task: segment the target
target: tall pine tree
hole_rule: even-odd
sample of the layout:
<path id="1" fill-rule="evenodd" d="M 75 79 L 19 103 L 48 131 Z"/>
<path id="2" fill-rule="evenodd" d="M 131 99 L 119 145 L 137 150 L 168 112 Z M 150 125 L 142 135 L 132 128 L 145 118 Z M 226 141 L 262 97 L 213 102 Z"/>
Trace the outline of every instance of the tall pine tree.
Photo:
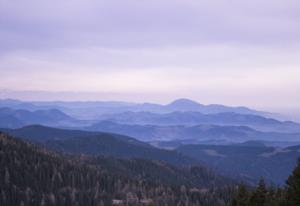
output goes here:
<path id="1" fill-rule="evenodd" d="M 294 206 L 299 205 L 300 205 L 300 159 L 299 157 L 297 166 L 294 170 L 291 176 L 288 178 L 287 183 L 287 199 L 288 205 Z"/>
<path id="2" fill-rule="evenodd" d="M 267 191 L 266 186 L 264 180 L 265 179 L 261 179 L 259 182 L 258 186 L 254 192 L 252 194 L 250 198 L 250 205 L 261 206 L 265 206 L 266 200 Z"/>
<path id="3" fill-rule="evenodd" d="M 245 185 L 243 184 L 241 184 L 238 188 L 237 194 L 236 195 L 233 200 L 232 205 L 233 206 L 248 206 L 248 201 L 249 195 Z"/>

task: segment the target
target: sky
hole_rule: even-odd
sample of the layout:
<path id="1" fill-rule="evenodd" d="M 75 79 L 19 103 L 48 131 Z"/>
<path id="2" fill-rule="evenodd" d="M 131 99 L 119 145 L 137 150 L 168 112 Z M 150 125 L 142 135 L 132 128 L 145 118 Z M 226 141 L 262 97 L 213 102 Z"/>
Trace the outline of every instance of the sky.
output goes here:
<path id="1" fill-rule="evenodd" d="M 232 0 L 72 0 L 0 0 L 0 98 L 14 98 L 28 100 L 118 100 L 141 102 L 145 101 L 164 103 L 183 97 L 193 99 L 205 104 L 216 103 L 231 105 L 242 105 L 258 108 L 279 108 L 291 111 L 299 107 L 300 97 L 300 0 L 254 0 L 248 1 Z"/>

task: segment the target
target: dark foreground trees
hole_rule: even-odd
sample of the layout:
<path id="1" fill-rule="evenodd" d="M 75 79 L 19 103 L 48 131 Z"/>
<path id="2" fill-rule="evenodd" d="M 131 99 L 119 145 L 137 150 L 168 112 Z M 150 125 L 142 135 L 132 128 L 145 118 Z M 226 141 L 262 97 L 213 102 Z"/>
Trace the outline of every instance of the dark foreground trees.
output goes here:
<path id="1" fill-rule="evenodd" d="M 288 179 L 285 188 L 277 188 L 271 187 L 267 188 L 262 178 L 256 188 L 252 189 L 247 189 L 245 185 L 240 185 L 237 190 L 234 197 L 232 202 L 232 206 L 300 206 L 300 157 L 298 163 L 296 167 L 293 172 Z"/>
<path id="2" fill-rule="evenodd" d="M 287 183 L 286 193 L 287 203 L 290 205 L 300 205 L 300 157 L 298 160 L 298 164 L 296 168 L 294 170 L 291 176 L 288 178 Z"/>

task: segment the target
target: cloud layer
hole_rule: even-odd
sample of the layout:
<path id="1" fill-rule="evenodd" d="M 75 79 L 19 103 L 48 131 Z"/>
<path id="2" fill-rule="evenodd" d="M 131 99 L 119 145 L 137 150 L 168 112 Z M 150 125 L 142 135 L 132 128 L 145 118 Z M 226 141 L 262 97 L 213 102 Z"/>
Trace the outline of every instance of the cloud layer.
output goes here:
<path id="1" fill-rule="evenodd" d="M 210 1 L 194 0 L 112 0 L 108 1 L 54 0 L 39 1 L 35 0 L 0 0 L 0 55 L 1 89 L 19 91 L 81 92 L 78 98 L 108 98 L 105 94 L 117 94 L 108 97 L 136 100 L 151 98 L 155 101 L 168 101 L 179 96 L 191 97 L 205 103 L 214 103 L 241 104 L 260 107 L 270 107 L 274 106 L 293 107 L 300 101 L 300 58 L 300 2 L 296 0 L 270 0 L 262 1 L 214 0 Z M 22 96 L 18 93 L 14 92 L 14 97 Z M 95 95 L 82 95 L 90 92 Z M 35 98 L 28 94 L 28 98 Z"/>

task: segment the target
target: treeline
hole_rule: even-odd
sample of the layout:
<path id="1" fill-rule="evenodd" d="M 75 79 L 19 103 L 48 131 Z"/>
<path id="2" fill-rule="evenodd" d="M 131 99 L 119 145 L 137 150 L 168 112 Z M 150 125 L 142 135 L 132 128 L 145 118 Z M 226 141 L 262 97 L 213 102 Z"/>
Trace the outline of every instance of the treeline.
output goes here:
<path id="1" fill-rule="evenodd" d="M 144 205 L 167 206 L 210 206 L 214 205 L 219 206 L 223 206 L 230 205 L 234 191 L 233 187 L 224 185 L 221 187 L 193 187 L 186 185 L 173 185 L 162 183 L 159 181 L 150 181 L 142 175 L 138 175 L 135 177 L 129 177 L 125 174 L 112 173 L 94 164 L 90 164 L 85 158 L 81 158 L 69 157 L 58 154 L 8 136 L 4 134 L 0 134 L 0 206 L 101 206 L 120 205 L 137 206 Z M 145 167 L 149 164 L 135 164 L 129 171 L 137 170 L 137 174 L 148 169 L 135 168 L 136 166 Z M 199 176 L 198 171 L 193 171 L 197 174 L 194 176 Z"/>
<path id="2" fill-rule="evenodd" d="M 283 188 L 267 187 L 263 179 L 261 179 L 257 187 L 253 189 L 249 189 L 244 185 L 240 185 L 234 197 L 232 202 L 232 206 L 300 206 L 300 159 L 298 159 L 298 163 L 296 167 L 293 172 L 288 179 L 285 186 Z"/>

